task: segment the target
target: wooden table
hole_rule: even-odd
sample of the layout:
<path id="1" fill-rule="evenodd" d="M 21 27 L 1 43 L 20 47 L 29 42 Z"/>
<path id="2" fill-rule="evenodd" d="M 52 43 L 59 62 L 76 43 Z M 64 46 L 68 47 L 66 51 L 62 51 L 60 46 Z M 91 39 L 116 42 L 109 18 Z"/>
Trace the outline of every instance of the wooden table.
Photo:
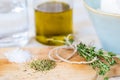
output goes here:
<path id="1" fill-rule="evenodd" d="M 11 52 L 9 51 L 16 49 L 14 48 L 1 48 L 0 51 L 0 80 L 57 80 L 55 79 L 60 80 L 96 80 L 97 74 L 96 76 L 96 71 L 92 69 L 92 67 L 88 65 L 69 64 L 64 62 L 58 62 L 56 67 L 54 67 L 56 68 L 49 71 L 45 72 L 41 72 L 37 71 L 34 70 L 29 67 L 29 63 L 19 64 L 9 62 L 4 55 L 4 53 L 8 51 Z M 34 54 L 34 58 L 37 59 L 44 59 L 48 58 L 48 53 L 50 49 L 51 51 L 51 48 L 50 47 L 46 47 L 42 48 L 37 47 L 35 48 L 25 48 L 23 49 L 29 51 L 33 56 Z M 111 71 L 106 75 L 113 76 L 120 76 L 120 64 L 119 64 L 115 66 L 111 69 Z M 70 60 L 80 61 L 82 61 L 85 60 L 77 55 L 76 55 Z M 62 54 L 61 56 L 65 57 L 65 56 L 70 54 L 71 51 L 67 51 L 67 52 Z"/>

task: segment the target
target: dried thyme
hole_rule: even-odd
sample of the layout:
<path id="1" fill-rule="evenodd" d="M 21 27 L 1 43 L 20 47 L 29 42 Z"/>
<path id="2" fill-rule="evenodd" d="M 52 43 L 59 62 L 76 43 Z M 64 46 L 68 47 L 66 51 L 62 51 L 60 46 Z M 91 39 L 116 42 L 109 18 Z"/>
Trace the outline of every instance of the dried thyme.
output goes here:
<path id="1" fill-rule="evenodd" d="M 52 69 L 55 68 L 56 64 L 56 62 L 52 60 L 46 59 L 42 59 L 44 60 L 35 60 L 30 63 L 30 67 L 38 71 L 47 71 Z"/>

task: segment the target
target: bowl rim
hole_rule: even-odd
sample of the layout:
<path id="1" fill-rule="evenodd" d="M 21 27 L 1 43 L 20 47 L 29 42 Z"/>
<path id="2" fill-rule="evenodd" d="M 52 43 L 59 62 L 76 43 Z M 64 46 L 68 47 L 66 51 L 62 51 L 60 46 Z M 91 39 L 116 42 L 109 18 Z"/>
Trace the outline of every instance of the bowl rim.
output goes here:
<path id="1" fill-rule="evenodd" d="M 95 9 L 88 5 L 85 1 L 86 0 L 82 0 L 84 6 L 89 10 L 97 14 L 105 15 L 115 17 L 120 17 L 120 14 L 114 13 L 109 13 Z"/>

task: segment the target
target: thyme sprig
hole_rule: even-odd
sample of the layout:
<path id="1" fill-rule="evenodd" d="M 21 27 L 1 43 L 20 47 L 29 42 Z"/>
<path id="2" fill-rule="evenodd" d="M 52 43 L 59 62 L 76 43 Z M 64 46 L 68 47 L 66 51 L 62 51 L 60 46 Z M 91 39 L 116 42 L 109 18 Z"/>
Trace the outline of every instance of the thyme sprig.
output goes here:
<path id="1" fill-rule="evenodd" d="M 94 68 L 92 69 L 97 69 L 99 74 L 100 75 L 104 75 L 109 71 L 111 66 L 115 64 L 116 64 L 116 62 L 114 58 L 116 55 L 114 53 L 110 52 L 105 52 L 104 50 L 100 49 L 97 51 L 96 52 L 95 47 L 84 45 L 86 44 L 81 43 L 77 45 L 77 49 L 78 55 L 82 56 L 86 61 L 90 61 L 91 60 L 95 58 L 93 57 L 97 57 L 97 60 L 92 63 L 89 64 Z"/>
<path id="2" fill-rule="evenodd" d="M 93 62 L 89 64 L 89 65 L 93 67 L 93 69 L 97 70 L 97 74 L 101 76 L 103 76 L 110 70 L 111 66 L 116 65 L 114 64 L 118 64 L 117 63 L 114 58 L 116 57 L 116 54 L 112 52 L 108 52 L 103 50 L 103 49 L 96 50 L 96 47 L 91 46 L 87 46 L 87 45 L 81 42 L 77 43 L 79 44 L 74 44 L 75 41 L 72 39 L 68 37 L 66 38 L 68 39 L 64 39 L 67 41 L 65 41 L 68 46 L 75 46 L 74 50 L 75 49 L 77 49 L 77 54 L 82 57 L 88 62 L 94 60 Z M 108 80 L 110 78 L 106 77 L 105 76 L 104 80 Z M 97 58 L 95 61 L 94 58 Z"/>
<path id="3" fill-rule="evenodd" d="M 61 61 L 66 62 L 72 64 L 88 64 L 94 68 L 92 69 L 95 69 L 96 70 L 98 75 L 102 76 L 106 76 L 104 75 L 110 70 L 111 66 L 116 65 L 114 64 L 118 64 L 117 63 L 114 58 L 115 56 L 116 58 L 116 54 L 115 54 L 111 52 L 104 51 L 103 49 L 96 50 L 96 47 L 90 46 L 87 45 L 81 42 L 77 42 L 73 40 L 73 36 L 72 35 L 68 35 L 65 39 L 64 43 L 65 45 L 66 46 L 57 47 L 53 49 L 49 52 L 49 55 L 48 55 L 51 60 L 56 61 Z M 61 57 L 58 52 L 59 48 L 60 49 L 62 48 L 69 49 L 73 49 L 73 53 L 69 56 L 71 57 L 65 58 Z M 75 55 L 73 54 L 77 54 L 76 53 L 80 56 L 83 57 L 86 61 L 77 62 L 68 60 Z M 60 60 L 57 60 L 53 57 L 50 55 L 54 53 L 52 52 L 55 51 L 55 56 Z M 108 77 L 105 77 L 104 80 L 108 80 Z"/>

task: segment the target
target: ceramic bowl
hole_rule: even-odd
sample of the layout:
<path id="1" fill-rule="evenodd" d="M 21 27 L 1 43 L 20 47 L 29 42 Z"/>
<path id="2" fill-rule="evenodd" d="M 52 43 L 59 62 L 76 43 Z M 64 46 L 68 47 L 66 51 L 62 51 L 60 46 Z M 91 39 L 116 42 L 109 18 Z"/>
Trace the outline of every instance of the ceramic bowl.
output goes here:
<path id="1" fill-rule="evenodd" d="M 99 0 L 83 0 L 84 5 L 88 12 L 91 19 L 93 23 L 94 27 L 95 28 L 101 43 L 104 50 L 112 52 L 119 54 L 120 52 L 120 14 L 113 14 L 104 12 L 100 10 L 100 5 L 101 1 Z"/>

